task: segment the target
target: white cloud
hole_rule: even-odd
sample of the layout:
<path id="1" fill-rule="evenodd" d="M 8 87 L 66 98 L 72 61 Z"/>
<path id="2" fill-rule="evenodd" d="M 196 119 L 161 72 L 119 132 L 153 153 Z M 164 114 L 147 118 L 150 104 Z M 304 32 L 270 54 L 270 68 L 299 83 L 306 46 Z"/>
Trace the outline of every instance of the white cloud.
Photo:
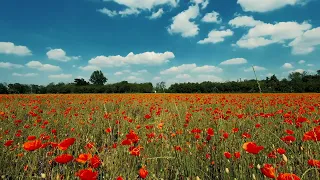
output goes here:
<path id="1" fill-rule="evenodd" d="M 160 74 L 177 74 L 182 73 L 188 71 L 188 72 L 201 73 L 205 73 L 214 72 L 219 73 L 223 71 L 223 69 L 218 67 L 206 65 L 202 66 L 197 66 L 197 65 L 193 63 L 194 64 L 183 64 L 179 66 L 174 66 L 165 70 L 161 71 L 160 70 Z"/>
<path id="2" fill-rule="evenodd" d="M 305 70 L 303 69 L 295 69 L 297 70 L 289 71 L 289 73 L 298 72 L 302 74 Z"/>
<path id="3" fill-rule="evenodd" d="M 167 62 L 175 57 L 173 53 L 171 52 L 158 53 L 152 52 L 146 52 L 139 54 L 135 54 L 131 52 L 126 56 L 124 57 L 119 55 L 115 56 L 98 56 L 89 60 L 89 64 L 94 66 L 103 67 L 116 67 L 128 65 L 133 64 L 157 65 L 159 65 Z"/>
<path id="4" fill-rule="evenodd" d="M 291 69 L 294 68 L 292 64 L 288 63 L 284 63 L 282 67 L 283 68 L 287 69 Z"/>
<path id="5" fill-rule="evenodd" d="M 179 74 L 175 76 L 177 77 L 175 78 L 182 79 L 189 79 L 192 77 L 188 74 Z"/>
<path id="6" fill-rule="evenodd" d="M 219 24 L 223 21 L 222 20 L 219 16 L 220 16 L 218 12 L 213 11 L 210 13 L 205 14 L 205 15 L 202 19 L 201 21 L 209 23 L 215 23 Z"/>
<path id="7" fill-rule="evenodd" d="M 236 65 L 243 64 L 247 63 L 247 60 L 243 58 L 234 58 L 232 59 L 231 59 L 221 62 L 220 65 Z"/>
<path id="8" fill-rule="evenodd" d="M 218 82 L 222 82 L 223 80 L 223 79 L 217 76 L 211 75 L 207 75 L 201 74 L 196 77 L 198 78 L 197 82 L 209 81 Z"/>
<path id="9" fill-rule="evenodd" d="M 234 32 L 229 29 L 226 30 L 221 31 L 215 30 L 211 30 L 213 31 L 209 32 L 208 37 L 202 40 L 198 41 L 198 44 L 204 44 L 211 43 L 215 44 L 216 43 L 223 42 L 225 39 L 225 37 L 232 36 Z"/>
<path id="10" fill-rule="evenodd" d="M 238 0 L 237 3 L 240 4 L 240 5 L 244 11 L 261 12 L 266 12 L 274 10 L 279 9 L 288 5 L 292 5 L 291 6 L 301 3 L 305 2 L 305 0 Z"/>
<path id="11" fill-rule="evenodd" d="M 112 11 L 106 8 L 102 8 L 104 9 L 98 9 L 97 11 L 103 14 L 105 14 L 109 16 L 109 17 L 113 17 L 119 14 L 115 11 Z"/>
<path id="12" fill-rule="evenodd" d="M 161 77 L 157 76 L 152 79 L 155 81 L 161 80 Z"/>
<path id="13" fill-rule="evenodd" d="M 148 71 L 144 69 L 143 70 L 139 70 L 136 72 L 141 73 L 148 73 Z"/>
<path id="14" fill-rule="evenodd" d="M 197 18 L 199 15 L 199 9 L 198 5 L 193 5 L 195 6 L 191 6 L 186 10 L 180 13 L 174 17 L 172 18 L 173 22 L 168 29 L 167 29 L 170 34 L 181 34 L 182 37 L 192 37 L 198 34 L 199 30 L 199 29 L 198 25 L 191 21 L 190 20 Z"/>
<path id="15" fill-rule="evenodd" d="M 240 16 L 236 17 L 234 19 L 230 20 L 228 24 L 230 25 L 238 28 L 239 27 L 253 27 L 259 24 L 263 24 L 263 22 L 258 20 L 253 20 L 255 19 L 251 16 Z"/>
<path id="16" fill-rule="evenodd" d="M 198 5 L 199 3 L 201 5 L 201 9 L 205 9 L 208 5 L 209 4 L 209 0 L 192 0 L 192 2 Z"/>
<path id="17" fill-rule="evenodd" d="M 128 8 L 124 10 L 118 12 L 120 16 L 121 15 L 123 17 L 125 17 L 129 15 L 136 15 L 140 14 L 140 11 L 136 9 L 130 8 Z"/>
<path id="18" fill-rule="evenodd" d="M 291 42 L 288 46 L 292 46 L 292 53 L 295 54 L 308 54 L 314 51 L 315 47 L 319 45 L 320 45 L 320 27 L 319 27 L 307 31 L 302 34 Z"/>
<path id="19" fill-rule="evenodd" d="M 31 51 L 27 48 L 29 47 L 18 45 L 13 44 L 15 43 L 9 42 L 0 42 L 0 54 L 11 54 L 15 55 L 22 56 L 32 55 Z"/>
<path id="20" fill-rule="evenodd" d="M 216 72 L 218 73 L 223 72 L 223 69 L 215 66 L 203 65 L 205 66 L 196 67 L 190 71 L 193 71 L 191 72 L 202 73 Z"/>
<path id="21" fill-rule="evenodd" d="M 23 65 L 11 63 L 9 62 L 0 62 L 0 68 L 12 69 L 15 68 L 22 68 L 23 66 Z"/>
<path id="22" fill-rule="evenodd" d="M 297 63 L 302 64 L 303 64 L 307 61 L 301 60 Z"/>
<path id="23" fill-rule="evenodd" d="M 72 74 L 65 74 L 61 73 L 63 74 L 51 75 L 47 76 L 51 79 L 68 79 L 72 78 Z"/>
<path id="24" fill-rule="evenodd" d="M 31 61 L 27 63 L 26 66 L 30 68 L 36 69 L 40 71 L 58 71 L 62 69 L 58 66 L 53 65 L 49 64 L 42 64 L 41 62 L 37 61 Z"/>
<path id="25" fill-rule="evenodd" d="M 197 65 L 195 64 L 183 64 L 179 66 L 174 66 L 168 69 L 161 71 L 160 70 L 160 74 L 175 74 L 180 73 L 191 70 L 197 67 Z"/>
<path id="26" fill-rule="evenodd" d="M 78 68 L 84 71 L 91 71 L 100 70 L 101 68 L 97 66 L 92 65 L 89 65 L 85 66 L 81 66 Z"/>
<path id="27" fill-rule="evenodd" d="M 23 74 L 17 73 L 13 73 L 12 76 L 25 77 L 33 77 L 39 75 L 36 73 L 29 73 Z"/>
<path id="28" fill-rule="evenodd" d="M 66 62 L 72 60 L 72 59 L 77 60 L 81 57 L 79 56 L 75 56 L 69 57 L 67 56 L 65 51 L 61 49 L 53 49 L 49 50 L 46 54 L 49 59 L 61 61 Z"/>
<path id="29" fill-rule="evenodd" d="M 304 22 L 300 24 L 296 22 L 280 22 L 276 24 L 266 24 L 268 23 L 259 24 L 249 30 L 249 32 L 245 35 L 238 41 L 237 40 L 237 45 L 242 48 L 246 48 L 250 49 L 268 45 L 270 44 L 277 43 L 283 44 L 287 40 L 293 39 L 300 36 L 301 35 L 307 30 L 311 28 L 310 24 L 306 22 Z"/>
<path id="30" fill-rule="evenodd" d="M 130 76 L 126 78 L 123 80 L 128 80 L 128 82 L 141 82 L 145 80 L 143 78 L 139 78 L 135 76 Z"/>
<path id="31" fill-rule="evenodd" d="M 151 16 L 150 15 L 149 19 L 157 19 L 161 17 L 162 17 L 162 16 L 164 12 L 162 8 L 160 8 L 157 12 L 153 12 Z"/>
<path id="32" fill-rule="evenodd" d="M 253 66 L 255 71 L 261 71 L 268 70 L 264 67 L 258 66 Z M 250 67 L 244 70 L 246 72 L 253 72 L 253 71 L 252 67 Z"/>
<path id="33" fill-rule="evenodd" d="M 123 72 L 119 71 L 120 72 L 115 72 L 114 75 L 119 76 L 123 74 Z"/>
<path id="34" fill-rule="evenodd" d="M 150 10 L 158 6 L 164 5 L 168 5 L 172 7 L 176 7 L 179 1 L 180 0 L 115 0 L 113 1 L 119 4 L 127 6 L 129 8 L 135 9 Z"/>
<path id="35" fill-rule="evenodd" d="M 308 67 L 313 67 L 315 65 L 313 64 L 307 64 Z"/>

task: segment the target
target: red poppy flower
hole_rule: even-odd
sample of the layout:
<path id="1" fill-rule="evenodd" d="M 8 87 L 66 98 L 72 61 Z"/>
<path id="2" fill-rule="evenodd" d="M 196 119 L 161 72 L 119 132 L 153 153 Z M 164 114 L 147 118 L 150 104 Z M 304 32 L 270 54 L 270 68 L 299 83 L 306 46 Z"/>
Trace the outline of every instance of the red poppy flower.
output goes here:
<path id="1" fill-rule="evenodd" d="M 313 166 L 319 168 L 320 168 L 320 160 L 317 160 L 312 159 L 308 160 L 308 165 Z"/>
<path id="2" fill-rule="evenodd" d="M 285 154 L 286 152 L 286 150 L 282 148 L 278 148 L 277 151 L 279 154 Z"/>
<path id="3" fill-rule="evenodd" d="M 73 156 L 69 154 L 63 154 L 59 156 L 58 156 L 54 159 L 55 161 L 56 162 L 61 164 L 65 164 L 73 160 Z"/>
<path id="4" fill-rule="evenodd" d="M 110 128 L 111 127 L 105 129 L 106 134 L 107 133 L 109 133 L 113 130 Z"/>
<path id="5" fill-rule="evenodd" d="M 147 114 L 143 117 L 146 119 L 150 119 L 151 117 L 151 115 L 149 114 Z"/>
<path id="6" fill-rule="evenodd" d="M 141 146 L 136 146 L 138 147 L 130 147 L 129 150 L 131 155 L 136 156 L 140 156 L 140 150 L 143 149 Z"/>
<path id="7" fill-rule="evenodd" d="M 224 156 L 228 159 L 232 158 L 231 157 L 231 153 L 229 152 L 224 152 Z"/>
<path id="8" fill-rule="evenodd" d="M 31 141 L 36 139 L 36 136 L 29 136 L 28 135 L 27 140 Z"/>
<path id="9" fill-rule="evenodd" d="M 243 144 L 243 149 L 249 153 L 253 154 L 257 154 L 262 150 L 265 148 L 263 146 L 259 146 L 254 142 L 247 142 Z"/>
<path id="10" fill-rule="evenodd" d="M 99 155 L 94 155 L 90 160 L 89 166 L 93 168 L 97 168 L 101 165 L 101 161 L 99 157 L 97 156 Z"/>
<path id="11" fill-rule="evenodd" d="M 241 156 L 240 152 L 235 152 L 234 155 L 236 159 L 239 159 Z"/>
<path id="12" fill-rule="evenodd" d="M 300 180 L 300 179 L 297 175 L 289 173 L 280 173 L 278 177 L 277 176 L 277 180 Z"/>
<path id="13" fill-rule="evenodd" d="M 82 180 L 97 180 L 98 178 L 98 172 L 93 172 L 92 169 L 82 169 L 84 170 L 80 170 L 76 173 L 76 177 L 77 176 Z"/>
<path id="14" fill-rule="evenodd" d="M 297 139 L 293 136 L 289 136 L 291 135 L 283 137 L 280 139 L 288 143 L 293 142 Z"/>
<path id="15" fill-rule="evenodd" d="M 9 140 L 5 142 L 4 145 L 5 146 L 7 147 L 12 145 L 14 141 L 13 140 Z"/>
<path id="16" fill-rule="evenodd" d="M 93 157 L 92 156 L 91 154 L 80 154 L 78 158 L 74 159 L 78 162 L 84 164 Z"/>
<path id="17" fill-rule="evenodd" d="M 214 132 L 213 128 L 208 128 L 207 133 L 209 136 L 214 136 Z"/>
<path id="18" fill-rule="evenodd" d="M 145 179 L 147 177 L 148 173 L 148 171 L 144 168 L 146 167 L 143 167 L 139 169 L 139 174 L 140 178 Z"/>
<path id="19" fill-rule="evenodd" d="M 307 141 L 309 140 L 316 141 L 320 141 L 320 126 L 316 126 L 318 127 L 313 128 L 313 130 L 306 132 L 303 137 L 303 141 Z"/>
<path id="20" fill-rule="evenodd" d="M 271 178 L 275 178 L 275 168 L 270 164 L 264 164 L 264 165 L 261 169 L 261 171 L 266 177 Z"/>
<path id="21" fill-rule="evenodd" d="M 72 143 L 73 145 L 76 139 L 74 138 L 68 138 L 64 140 L 58 144 L 58 148 L 61 150 L 67 150 L 69 147 L 70 145 L 71 147 Z"/>
<path id="22" fill-rule="evenodd" d="M 33 140 L 35 141 L 30 141 L 26 142 L 23 144 L 23 148 L 28 151 L 33 151 L 38 149 L 41 148 L 42 144 L 40 140 Z"/>

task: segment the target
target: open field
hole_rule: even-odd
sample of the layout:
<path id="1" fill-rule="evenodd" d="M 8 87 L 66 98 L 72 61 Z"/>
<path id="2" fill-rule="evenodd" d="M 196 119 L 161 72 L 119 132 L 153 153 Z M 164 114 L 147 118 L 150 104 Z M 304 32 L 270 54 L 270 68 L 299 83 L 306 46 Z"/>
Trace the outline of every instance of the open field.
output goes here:
<path id="1" fill-rule="evenodd" d="M 116 94 L 112 95 L 0 95 L 0 176 L 4 179 L 123 179 L 233 179 L 265 179 L 272 178 L 281 180 L 288 179 L 320 179 L 320 109 L 320 94 L 314 94 L 255 94 Z"/>

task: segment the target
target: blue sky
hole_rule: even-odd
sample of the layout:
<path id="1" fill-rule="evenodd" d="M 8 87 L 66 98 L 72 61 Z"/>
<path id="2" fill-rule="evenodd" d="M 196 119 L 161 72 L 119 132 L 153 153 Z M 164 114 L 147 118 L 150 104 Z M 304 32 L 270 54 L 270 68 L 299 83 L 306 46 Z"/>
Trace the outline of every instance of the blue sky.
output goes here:
<path id="1" fill-rule="evenodd" d="M 320 68 L 320 19 L 318 15 L 320 0 L 163 0 L 59 0 L 51 1 L 35 0 L 31 1 L 13 0 L 1 2 L 0 12 L 0 82 L 46 84 L 53 82 L 72 82 L 74 78 L 81 77 L 88 79 L 94 70 L 101 69 L 111 83 L 126 80 L 130 82 L 154 82 L 164 81 L 168 84 L 179 82 L 223 81 L 255 78 L 250 66 L 254 66 L 260 79 L 275 74 L 280 78 L 286 77 L 292 71 L 306 71 L 311 74 Z"/>

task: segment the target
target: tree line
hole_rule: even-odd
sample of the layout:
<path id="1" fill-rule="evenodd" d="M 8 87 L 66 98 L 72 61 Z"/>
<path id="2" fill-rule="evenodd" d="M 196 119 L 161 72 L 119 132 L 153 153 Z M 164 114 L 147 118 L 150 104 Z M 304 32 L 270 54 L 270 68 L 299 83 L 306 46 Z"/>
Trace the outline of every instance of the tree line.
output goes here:
<path id="1" fill-rule="evenodd" d="M 256 93 L 261 91 L 267 93 L 292 93 L 315 92 L 320 92 L 320 70 L 318 70 L 316 74 L 312 74 L 296 72 L 291 73 L 287 78 L 280 80 L 274 75 L 263 80 L 258 81 L 254 79 L 222 82 L 213 82 L 207 81 L 199 83 L 175 83 L 166 88 L 165 82 L 160 82 L 153 86 L 152 82 L 142 83 L 131 83 L 124 81 L 112 84 L 105 84 L 108 80 L 101 71 L 94 71 L 90 77 L 89 82 L 81 78 L 74 79 L 74 82 L 68 83 L 51 83 L 45 86 L 41 85 L 13 83 L 13 84 L 0 83 L 0 94 L 30 94 L 65 93 L 63 94 L 72 93 L 151 93 L 155 92 L 160 93 Z M 259 90 L 258 83 L 261 88 Z"/>

